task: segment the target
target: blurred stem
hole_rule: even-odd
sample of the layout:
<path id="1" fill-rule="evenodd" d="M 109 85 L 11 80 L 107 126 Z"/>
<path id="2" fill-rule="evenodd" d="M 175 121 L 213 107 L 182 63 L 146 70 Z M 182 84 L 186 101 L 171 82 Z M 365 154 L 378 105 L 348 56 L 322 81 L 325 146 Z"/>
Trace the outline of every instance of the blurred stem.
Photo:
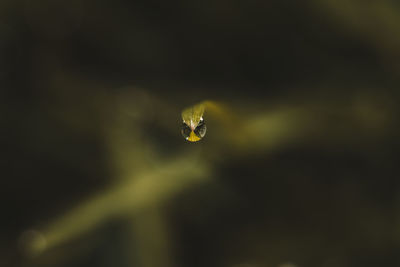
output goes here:
<path id="1" fill-rule="evenodd" d="M 143 211 L 140 215 L 132 218 L 132 226 L 131 230 L 134 236 L 130 240 L 136 244 L 133 246 L 139 250 L 135 253 L 130 255 L 138 255 L 139 259 L 132 259 L 131 262 L 139 262 L 139 266 L 148 267 L 157 267 L 162 266 L 164 267 L 175 266 L 172 261 L 172 257 L 171 251 L 173 248 L 169 235 L 167 227 L 160 208 L 155 206 L 156 207 L 151 207 Z"/>

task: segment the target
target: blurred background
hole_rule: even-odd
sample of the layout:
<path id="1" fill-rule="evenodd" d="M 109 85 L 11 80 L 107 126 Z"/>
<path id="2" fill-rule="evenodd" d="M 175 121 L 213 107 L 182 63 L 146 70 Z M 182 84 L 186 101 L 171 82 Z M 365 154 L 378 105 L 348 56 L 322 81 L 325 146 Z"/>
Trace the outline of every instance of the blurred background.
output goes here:
<path id="1" fill-rule="evenodd" d="M 70 0 L 1 0 L 0 5 L 0 86 L 1 179 L 0 267 L 128 267 L 295 267 L 400 266 L 400 207 L 398 106 L 400 78 L 400 3 L 390 0 L 362 1 L 352 0 L 184 1 Z M 187 143 L 180 134 L 182 109 L 205 100 L 216 100 L 218 113 L 206 112 L 207 134 L 199 143 Z"/>

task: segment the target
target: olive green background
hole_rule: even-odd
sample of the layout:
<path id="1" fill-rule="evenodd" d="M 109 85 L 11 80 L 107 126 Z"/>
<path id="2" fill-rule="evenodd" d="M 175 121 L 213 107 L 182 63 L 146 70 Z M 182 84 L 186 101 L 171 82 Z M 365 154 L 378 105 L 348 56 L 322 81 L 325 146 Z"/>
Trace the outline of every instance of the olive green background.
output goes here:
<path id="1" fill-rule="evenodd" d="M 395 1 L 319 0 L 215 1 L 41 0 L 1 0 L 0 5 L 0 111 L 1 155 L 0 197 L 1 209 L 0 236 L 0 267 L 62 266 L 125 267 L 129 266 L 158 267 L 296 267 L 400 266 L 400 202 L 399 159 L 400 5 Z M 215 100 L 226 108 L 224 116 L 218 118 L 206 113 L 207 134 L 199 143 L 189 144 L 180 135 L 180 110 L 204 100 Z"/>

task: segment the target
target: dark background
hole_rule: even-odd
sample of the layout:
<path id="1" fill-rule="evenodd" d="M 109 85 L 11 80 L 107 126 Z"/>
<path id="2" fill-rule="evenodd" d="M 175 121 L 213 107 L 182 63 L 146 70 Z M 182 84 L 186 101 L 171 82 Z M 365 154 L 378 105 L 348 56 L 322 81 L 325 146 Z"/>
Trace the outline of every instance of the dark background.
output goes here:
<path id="1" fill-rule="evenodd" d="M 2 166 L 1 178 L 0 267 L 27 266 L 218 266 L 241 267 L 278 266 L 284 267 L 303 266 L 400 266 L 400 216 L 397 107 L 400 67 L 400 7 L 396 1 L 317 0 L 301 1 L 160 1 L 56 0 L 24 1 L 2 0 L 0 4 L 0 106 Z M 154 234 L 153 240 L 165 240 L 150 230 L 142 237 L 128 234 L 127 226 L 146 215 L 147 205 L 132 217 L 127 214 L 109 218 L 56 247 L 34 254 L 25 246 L 38 236 L 46 241 L 46 228 L 56 219 L 95 196 L 104 194 L 117 183 L 117 173 L 104 132 L 118 124 L 114 118 L 121 103 L 121 95 L 144 112 L 137 116 L 150 123 L 133 124 L 131 131 L 140 131 L 140 138 L 132 137 L 138 155 L 146 154 L 145 164 L 133 157 L 132 169 L 151 171 L 160 167 L 162 163 L 194 149 L 210 167 L 213 181 L 180 190 L 156 207 L 169 237 L 166 245 L 169 262 L 155 263 L 148 259 L 160 257 L 158 246 L 146 244 L 146 236 Z M 180 109 L 206 99 L 217 99 L 237 107 L 240 120 L 245 122 L 257 114 L 281 105 L 286 106 L 319 107 L 320 121 L 311 137 L 270 151 L 266 148 L 230 152 L 217 142 L 207 147 L 207 138 L 196 144 L 186 144 L 179 134 Z M 364 118 L 348 120 L 358 103 L 365 103 Z M 140 144 L 149 142 L 152 150 L 141 151 Z M 166 113 L 159 123 L 159 113 Z"/>

